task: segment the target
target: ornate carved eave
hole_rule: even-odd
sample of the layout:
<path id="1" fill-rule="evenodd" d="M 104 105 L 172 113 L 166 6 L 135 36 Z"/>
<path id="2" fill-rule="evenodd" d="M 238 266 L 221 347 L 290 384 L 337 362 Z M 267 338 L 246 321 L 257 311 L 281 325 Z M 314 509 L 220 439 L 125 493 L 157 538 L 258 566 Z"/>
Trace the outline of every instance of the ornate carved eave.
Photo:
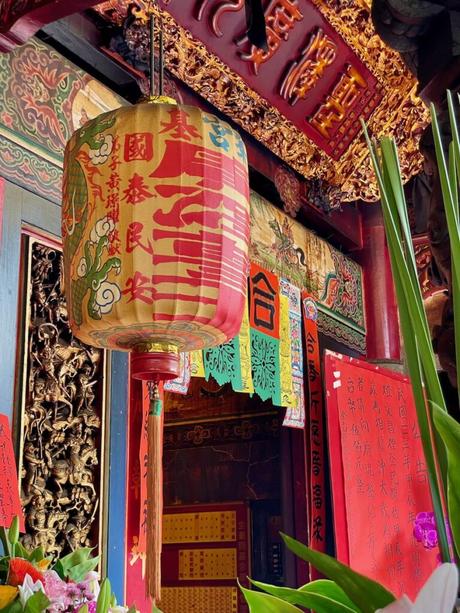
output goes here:
<path id="1" fill-rule="evenodd" d="M 23 44 L 44 25 L 72 14 L 89 8 L 97 4 L 98 0 L 3 0 L 0 4 L 0 52 L 8 52 Z"/>
<path id="2" fill-rule="evenodd" d="M 247 85 L 243 78 L 233 71 L 166 12 L 156 10 L 157 16 L 161 14 L 165 36 L 166 67 L 176 76 L 234 121 L 307 179 L 320 179 L 330 184 L 332 192 L 340 190 L 341 201 L 375 201 L 378 197 L 364 141 L 360 133 L 356 136 L 347 150 L 337 162 L 332 159 L 277 109 Z M 376 78 L 383 99 L 367 121 L 373 136 L 394 135 L 399 147 L 402 171 L 405 181 L 420 171 L 421 157 L 418 151 L 418 139 L 428 120 L 427 110 L 416 94 L 416 83 L 405 67 L 398 54 L 386 48 L 373 29 L 368 6 L 363 0 L 348 0 L 339 3 L 334 0 L 312 0 L 316 7 Z M 121 24 L 126 15 L 126 4 L 120 0 L 111 0 L 98 6 L 96 10 L 109 20 Z M 139 0 L 138 4 L 144 17 L 148 6 L 147 0 Z"/>

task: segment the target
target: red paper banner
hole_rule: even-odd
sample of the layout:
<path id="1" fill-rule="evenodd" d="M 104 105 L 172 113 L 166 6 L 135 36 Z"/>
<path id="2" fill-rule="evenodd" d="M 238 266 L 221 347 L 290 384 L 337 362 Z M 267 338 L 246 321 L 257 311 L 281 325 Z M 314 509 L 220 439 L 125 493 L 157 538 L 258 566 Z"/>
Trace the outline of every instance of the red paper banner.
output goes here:
<path id="1" fill-rule="evenodd" d="M 147 548 L 146 538 L 147 530 L 147 480 L 148 458 L 148 417 L 150 405 L 148 386 L 146 382 L 142 382 L 142 426 L 140 434 L 139 459 L 140 473 L 140 484 L 139 482 L 140 494 L 139 523 L 139 531 L 138 550 L 141 555 L 145 555 Z"/>
<path id="2" fill-rule="evenodd" d="M 151 601 L 146 597 L 144 577 L 145 569 L 145 527 L 141 529 L 141 519 L 146 503 L 145 471 L 140 470 L 143 463 L 141 457 L 146 458 L 146 440 L 144 414 L 148 408 L 147 395 L 142 382 L 131 379 L 130 388 L 128 434 L 127 500 L 126 551 L 125 601 L 141 611 L 151 611 Z"/>
<path id="3" fill-rule="evenodd" d="M 151 603 L 145 592 L 145 583 L 144 579 L 146 554 L 147 488 L 148 444 L 147 428 L 150 403 L 148 388 L 146 383 L 131 379 L 129 406 L 128 459 L 127 482 L 127 499 L 129 503 L 127 509 L 127 529 L 126 533 L 127 543 L 126 578 L 126 602 L 136 606 L 138 610 L 145 611 L 151 610 Z M 163 390 L 161 385 L 160 394 L 163 398 Z"/>
<path id="4" fill-rule="evenodd" d="M 24 520 L 19 493 L 18 477 L 8 417 L 0 414 L 0 526 L 9 528 L 14 517 L 18 516 L 20 523 L 20 528 L 21 532 L 25 532 Z"/>
<path id="5" fill-rule="evenodd" d="M 268 335 L 279 340 L 279 281 L 277 276 L 251 261 L 250 267 L 249 290 L 249 301 L 250 323 L 251 328 Z"/>
<path id="6" fill-rule="evenodd" d="M 326 371 L 328 428 L 337 558 L 354 569 L 380 582 L 400 597 L 405 592 L 412 600 L 437 564 L 437 548 L 426 550 L 413 536 L 414 523 L 417 513 L 433 511 L 425 462 L 410 381 L 396 373 L 336 354 L 327 353 L 325 364 Z"/>
<path id="7" fill-rule="evenodd" d="M 310 545 L 314 550 L 326 552 L 325 525 L 326 521 L 325 512 L 324 446 L 323 399 L 323 389 L 322 385 L 320 351 L 317 323 L 318 313 L 316 302 L 309 294 L 302 292 L 302 301 L 306 343 L 306 366 L 308 381 L 310 449 L 310 464 L 309 468 L 310 478 L 310 494 L 308 503 L 309 511 Z M 315 569 L 310 568 L 311 579 L 318 578 L 319 574 Z"/>

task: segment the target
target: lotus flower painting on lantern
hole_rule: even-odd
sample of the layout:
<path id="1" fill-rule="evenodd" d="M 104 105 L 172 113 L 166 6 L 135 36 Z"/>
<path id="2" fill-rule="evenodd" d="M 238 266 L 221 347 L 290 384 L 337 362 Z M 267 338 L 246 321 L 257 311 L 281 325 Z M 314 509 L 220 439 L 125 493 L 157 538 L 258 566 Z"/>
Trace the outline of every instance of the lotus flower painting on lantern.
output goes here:
<path id="1" fill-rule="evenodd" d="M 249 200 L 246 152 L 241 138 L 230 126 L 197 108 L 166 103 L 146 103 L 109 112 L 88 123 L 73 135 L 66 149 L 62 229 L 66 259 L 66 291 L 71 325 L 77 337 L 90 344 L 108 348 L 143 351 L 146 343 L 159 343 L 184 352 L 225 342 L 239 332 L 245 297 L 248 262 Z"/>

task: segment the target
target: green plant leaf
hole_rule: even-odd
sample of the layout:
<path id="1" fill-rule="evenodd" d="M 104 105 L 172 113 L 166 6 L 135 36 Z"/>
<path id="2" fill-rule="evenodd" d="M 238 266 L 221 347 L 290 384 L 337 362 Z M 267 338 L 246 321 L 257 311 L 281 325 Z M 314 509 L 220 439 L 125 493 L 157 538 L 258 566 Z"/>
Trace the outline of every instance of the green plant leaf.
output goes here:
<path id="1" fill-rule="evenodd" d="M 78 611 L 78 613 L 89 613 L 88 606 L 89 605 L 85 604 L 81 606 L 81 607 Z"/>
<path id="2" fill-rule="evenodd" d="M 57 560 L 52 569 L 53 570 L 57 573 L 62 580 L 66 579 L 66 571 L 62 563 L 61 564 L 61 560 Z"/>
<path id="3" fill-rule="evenodd" d="M 82 581 L 88 573 L 96 568 L 99 562 L 99 556 L 97 557 L 89 559 L 69 568 L 66 574 L 67 574 L 68 578 L 78 583 Z"/>
<path id="4" fill-rule="evenodd" d="M 334 558 L 325 554 L 312 550 L 294 539 L 282 533 L 280 533 L 287 547 L 299 557 L 313 565 L 314 567 L 331 580 L 336 582 L 350 599 L 359 609 L 363 613 L 374 613 L 376 609 L 383 608 L 392 602 L 396 600 L 395 596 L 383 586 L 371 579 L 354 571 Z"/>
<path id="5" fill-rule="evenodd" d="M 91 557 L 92 548 L 87 547 L 78 549 L 57 561 L 53 568 L 57 572 L 61 579 L 69 578 L 76 582 L 80 582 L 88 572 L 94 569 L 98 564 L 101 556 Z"/>
<path id="6" fill-rule="evenodd" d="M 46 558 L 43 550 L 40 546 L 31 552 L 29 554 L 29 561 L 34 562 L 38 562 Z"/>
<path id="7" fill-rule="evenodd" d="M 8 605 L 2 609 L 1 608 L 0 613 L 22 613 L 23 609 L 22 605 L 18 597 L 15 600 Z"/>
<path id="8" fill-rule="evenodd" d="M 10 545 L 14 545 L 18 542 L 19 538 L 19 520 L 18 516 L 14 516 L 9 529 L 8 530 L 8 538 Z"/>
<path id="9" fill-rule="evenodd" d="M 460 424 L 447 413 L 443 411 L 437 406 L 433 404 L 433 416 L 434 424 L 445 444 L 447 451 L 448 469 L 447 496 L 450 524 L 455 547 L 457 554 L 460 550 Z"/>
<path id="10" fill-rule="evenodd" d="M 17 542 L 14 546 L 14 554 L 16 557 L 20 557 L 30 561 L 31 559 L 31 553 L 25 548 L 23 546 L 20 542 Z M 13 544 L 12 547 L 13 549 Z"/>
<path id="11" fill-rule="evenodd" d="M 101 584 L 100 588 L 100 592 L 97 600 L 96 613 L 107 613 L 109 609 L 111 597 L 111 587 L 109 579 L 105 578 Z"/>
<path id="12" fill-rule="evenodd" d="M 91 553 L 93 550 L 93 548 L 85 547 L 86 548 L 81 548 L 74 551 L 60 559 L 60 561 L 64 568 L 69 568 L 77 565 L 91 558 Z"/>
<path id="13" fill-rule="evenodd" d="M 256 591 L 247 589 L 239 585 L 248 604 L 250 613 L 301 613 L 301 610 L 293 605 L 274 596 Z"/>
<path id="14" fill-rule="evenodd" d="M 380 149 L 369 138 L 364 122 L 362 124 L 380 191 L 385 228 L 399 308 L 401 330 L 404 341 L 407 365 L 412 385 L 424 452 L 427 464 L 430 487 L 438 532 L 442 559 L 447 562 L 450 558 L 442 502 L 441 490 L 445 483 L 439 480 L 433 443 L 431 434 L 432 429 L 426 403 L 426 398 L 445 409 L 445 403 L 437 371 L 435 358 L 418 279 L 405 199 L 404 192 L 401 188 L 400 171 L 396 147 L 393 141 L 387 138 L 382 139 Z M 437 438 L 437 457 L 444 482 L 447 471 L 447 462 L 443 442 Z"/>
<path id="15" fill-rule="evenodd" d="M 314 581 L 298 589 L 275 586 L 252 580 L 250 582 L 260 589 L 289 603 L 311 609 L 317 613 L 359 613 L 359 609 L 348 597 L 345 593 L 335 582 L 328 580 L 320 580 Z"/>
<path id="16" fill-rule="evenodd" d="M 50 601 L 44 593 L 40 590 L 39 590 L 28 598 L 24 609 L 24 613 L 41 613 L 46 610 L 50 603 Z"/>

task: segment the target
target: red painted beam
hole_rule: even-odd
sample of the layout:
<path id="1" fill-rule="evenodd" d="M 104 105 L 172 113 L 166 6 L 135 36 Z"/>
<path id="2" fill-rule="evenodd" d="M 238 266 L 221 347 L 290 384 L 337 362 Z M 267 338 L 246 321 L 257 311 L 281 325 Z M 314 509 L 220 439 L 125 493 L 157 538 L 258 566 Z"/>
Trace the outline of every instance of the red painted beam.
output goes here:
<path id="1" fill-rule="evenodd" d="M 9 52 L 23 44 L 43 26 L 67 16 L 87 9 L 101 2 L 101 0 L 29 0 L 22 5 L 20 11 L 15 11 L 16 1 L 0 3 L 0 52 Z"/>

